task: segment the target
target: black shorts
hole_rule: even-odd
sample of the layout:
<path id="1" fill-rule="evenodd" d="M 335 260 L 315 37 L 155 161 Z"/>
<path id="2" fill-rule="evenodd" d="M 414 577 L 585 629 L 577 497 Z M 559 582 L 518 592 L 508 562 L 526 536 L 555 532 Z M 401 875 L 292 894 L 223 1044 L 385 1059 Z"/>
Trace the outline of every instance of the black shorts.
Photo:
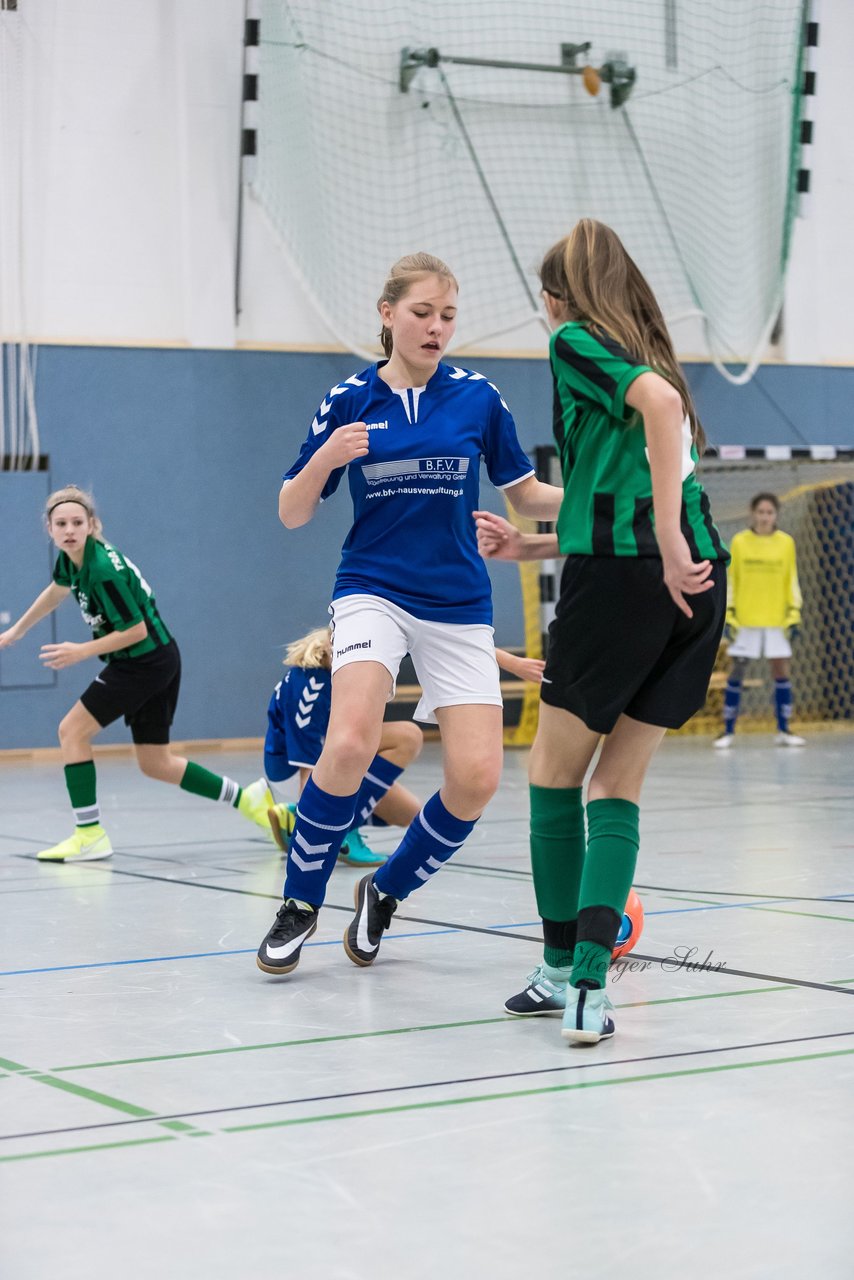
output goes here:
<path id="1" fill-rule="evenodd" d="M 177 644 L 173 640 L 168 644 L 136 658 L 117 660 L 105 663 L 102 670 L 80 697 L 81 703 L 103 728 L 123 716 L 131 731 L 134 743 L 142 745 L 160 745 L 168 743 L 180 688 L 181 662 Z"/>
<path id="2" fill-rule="evenodd" d="M 704 703 L 723 628 L 726 604 L 726 567 L 718 561 L 712 565 L 713 589 L 686 598 L 694 616 L 689 619 L 676 607 L 665 586 L 660 558 L 570 556 L 565 563 L 555 618 L 549 630 L 549 646 L 541 693 L 542 702 L 571 712 L 596 733 L 609 734 L 622 713 L 644 723 L 669 728 L 680 728 Z"/>

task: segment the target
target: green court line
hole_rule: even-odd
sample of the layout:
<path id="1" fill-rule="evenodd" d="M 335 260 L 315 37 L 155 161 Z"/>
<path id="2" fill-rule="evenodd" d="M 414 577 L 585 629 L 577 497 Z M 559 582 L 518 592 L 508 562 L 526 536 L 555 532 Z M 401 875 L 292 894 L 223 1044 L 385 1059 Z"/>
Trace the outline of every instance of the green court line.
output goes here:
<path id="1" fill-rule="evenodd" d="M 93 1090 L 66 1080 L 62 1080 L 48 1074 L 38 1074 L 30 1078 L 38 1082 L 128 1115 L 140 1118 L 153 1118 L 158 1114 L 150 1110 L 108 1095 L 97 1092 Z"/>
<path id="2" fill-rule="evenodd" d="M 30 1069 L 23 1065 L 4 1058 L 0 1058 L 0 1068 L 13 1073 L 30 1071 Z"/>
<path id="3" fill-rule="evenodd" d="M 568 1084 L 499 1092 L 365 1109 L 287 1118 L 282 1120 L 223 1127 L 217 1134 L 243 1133 L 277 1128 L 439 1109 L 449 1107 L 545 1096 L 581 1090 L 699 1076 L 779 1065 L 785 1065 L 854 1055 L 853 1048 L 772 1059 L 764 1059 L 741 1063 L 730 1063 L 629 1076 L 577 1081 Z M 9 1156 L 0 1156 L 0 1163 L 142 1145 L 173 1140 L 170 1135 L 151 1138 L 25 1153 Z"/>
<path id="4" fill-rule="evenodd" d="M 110 1143 L 66 1148 L 62 1148 L 5 1156 L 0 1156 L 0 1163 L 37 1159 L 54 1156 L 58 1156 L 91 1152 L 174 1141 L 174 1137 L 170 1135 L 163 1135 L 149 1138 L 128 1140 Z"/>
<path id="5" fill-rule="evenodd" d="M 849 922 L 854 923 L 854 918 L 816 912 L 800 911 L 784 908 L 778 908 L 764 904 L 744 904 L 745 909 L 764 912 L 801 916 L 807 918 L 825 919 L 840 922 Z M 680 898 L 670 898 L 676 901 L 688 901 L 703 905 L 720 906 L 721 904 L 714 900 L 703 898 L 681 896 Z M 849 904 L 840 900 L 843 905 Z"/>
<path id="6" fill-rule="evenodd" d="M 800 911 L 789 909 L 777 908 L 761 905 L 750 906 L 746 909 L 757 911 L 798 916 L 809 918 L 830 920 L 838 922 L 847 922 L 854 923 L 854 918 L 850 917 L 845 917 L 823 913 Z"/>
<path id="7" fill-rule="evenodd" d="M 114 1097 L 54 1076 L 48 1073 L 34 1072 L 18 1064 L 14 1064 L 19 1075 L 25 1072 L 26 1078 L 133 1117 L 143 1119 L 149 1118 L 156 1119 L 158 1113 Z M 162 1121 L 162 1127 L 179 1131 L 194 1136 L 200 1136 L 208 1132 L 181 1121 Z"/>
<path id="8" fill-rule="evenodd" d="M 155 1062 L 181 1061 L 197 1058 L 337 1042 L 401 1035 L 416 1032 L 426 1032 L 518 1022 L 510 1014 L 494 1018 L 392 1028 L 363 1032 L 346 1033 L 220 1048 L 60 1066 L 50 1069 L 55 1074 L 120 1066 L 139 1065 Z M 616 1004 L 616 1009 L 630 1009 L 714 999 L 722 999 L 781 991 L 790 991 L 798 989 L 789 984 L 720 992 L 702 993 L 697 995 L 669 997 Z M 835 983 L 841 985 L 854 983 L 854 979 L 848 978 Z"/>
<path id="9" fill-rule="evenodd" d="M 509 1015 L 486 1019 L 392 1028 L 364 1032 L 348 1033 L 236 1046 L 102 1062 L 88 1063 L 52 1068 L 55 1073 L 94 1069 L 109 1067 L 179 1060 L 280 1048 L 407 1034 L 413 1032 L 434 1031 L 509 1022 Z"/>
<path id="10" fill-rule="evenodd" d="M 824 1059 L 854 1054 L 854 1048 L 844 1050 L 828 1051 L 819 1053 L 741 1063 L 733 1063 L 624 1077 L 577 1081 L 567 1084 L 446 1099 L 345 1112 L 298 1117 L 246 1125 L 223 1127 L 221 1133 L 235 1133 L 372 1116 L 394 1114 L 493 1101 L 499 1101 L 561 1093 L 579 1090 L 686 1077 Z"/>

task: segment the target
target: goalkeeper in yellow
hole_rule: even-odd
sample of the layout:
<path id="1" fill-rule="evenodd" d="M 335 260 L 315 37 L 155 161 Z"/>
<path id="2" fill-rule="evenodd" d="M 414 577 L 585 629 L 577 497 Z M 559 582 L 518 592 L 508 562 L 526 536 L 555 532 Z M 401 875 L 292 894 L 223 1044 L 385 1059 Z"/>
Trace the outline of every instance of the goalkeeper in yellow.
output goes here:
<path id="1" fill-rule="evenodd" d="M 718 748 L 730 748 L 733 742 L 746 663 L 764 656 L 768 660 L 774 680 L 774 698 L 778 731 L 774 741 L 781 746 L 804 746 L 804 739 L 791 732 L 789 726 L 792 709 L 792 692 L 790 678 L 791 641 L 799 634 L 801 618 L 801 595 L 797 575 L 795 542 L 791 536 L 776 528 L 780 502 L 774 494 L 762 492 L 750 501 L 751 527 L 736 534 L 731 541 L 731 561 L 728 572 L 728 600 L 724 636 L 729 642 L 729 655 L 733 663 L 725 690 L 724 733 L 713 744 Z"/>

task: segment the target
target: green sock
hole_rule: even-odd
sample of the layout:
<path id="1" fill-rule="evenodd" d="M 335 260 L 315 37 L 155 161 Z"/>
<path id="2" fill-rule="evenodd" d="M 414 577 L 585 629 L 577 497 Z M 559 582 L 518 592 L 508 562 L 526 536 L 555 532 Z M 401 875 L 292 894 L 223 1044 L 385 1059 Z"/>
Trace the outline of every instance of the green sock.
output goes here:
<path id="1" fill-rule="evenodd" d="M 180 783 L 181 789 L 214 801 L 226 803 L 236 808 L 239 804 L 242 792 L 240 786 L 232 779 L 218 775 L 191 761 L 188 763 Z"/>
<path id="2" fill-rule="evenodd" d="M 94 761 L 89 760 L 64 766 L 65 781 L 72 807 L 74 811 L 77 825 L 81 827 L 99 825 L 100 815 L 96 791 L 96 771 Z"/>
<path id="3" fill-rule="evenodd" d="M 579 894 L 578 937 L 575 949 L 571 982 L 575 987 L 583 983 L 604 987 L 615 941 L 635 872 L 639 842 L 639 808 L 634 803 L 620 799 L 605 799 L 587 802 L 588 845 Z"/>
<path id="4" fill-rule="evenodd" d="M 552 968 L 568 968 L 572 963 L 579 890 L 585 856 L 584 811 L 581 788 L 545 788 L 531 784 L 530 789 L 530 846 L 534 886 L 538 909 L 544 925 L 544 962 Z"/>

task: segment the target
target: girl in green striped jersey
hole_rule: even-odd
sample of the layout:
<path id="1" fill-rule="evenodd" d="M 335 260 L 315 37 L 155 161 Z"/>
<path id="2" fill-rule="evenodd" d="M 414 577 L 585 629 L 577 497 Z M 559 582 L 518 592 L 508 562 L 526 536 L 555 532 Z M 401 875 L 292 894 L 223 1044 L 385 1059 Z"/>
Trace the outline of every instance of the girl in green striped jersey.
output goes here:
<path id="1" fill-rule="evenodd" d="M 67 788 L 77 823 L 73 836 L 37 854 L 40 860 L 57 862 L 98 860 L 112 856 L 112 847 L 100 819 L 91 741 L 102 729 L 123 715 L 131 730 L 137 761 L 144 774 L 207 798 L 227 803 L 270 832 L 267 808 L 273 803 L 264 779 L 245 788 L 173 753 L 167 744 L 180 686 L 180 654 L 157 609 L 153 593 L 135 565 L 104 539 L 91 495 L 70 485 L 49 496 L 45 510 L 46 527 L 59 553 L 51 583 L 14 625 L 0 634 L 0 649 L 11 645 L 73 593 L 94 639 L 81 643 L 66 641 L 41 646 L 41 659 L 47 667 L 58 671 L 96 655 L 106 664 L 58 726 Z"/>
<path id="2" fill-rule="evenodd" d="M 637 860 L 640 793 L 645 774 L 666 729 L 680 726 L 703 704 L 724 621 L 727 552 L 712 521 L 708 501 L 694 473 L 704 437 L 654 294 L 613 230 L 586 218 L 546 254 L 540 273 L 545 305 L 553 330 L 550 353 L 554 384 L 554 427 L 565 487 L 555 535 L 524 535 L 490 513 L 476 513 L 482 555 L 506 559 L 536 559 L 562 554 L 566 559 L 543 679 L 539 726 L 530 757 L 531 849 L 535 889 L 544 930 L 544 962 L 504 1007 L 516 1015 L 564 1012 L 563 1037 L 576 1044 L 595 1043 L 614 1034 L 604 984 Z M 602 739 L 602 750 L 589 782 L 585 817 L 581 785 Z"/>

